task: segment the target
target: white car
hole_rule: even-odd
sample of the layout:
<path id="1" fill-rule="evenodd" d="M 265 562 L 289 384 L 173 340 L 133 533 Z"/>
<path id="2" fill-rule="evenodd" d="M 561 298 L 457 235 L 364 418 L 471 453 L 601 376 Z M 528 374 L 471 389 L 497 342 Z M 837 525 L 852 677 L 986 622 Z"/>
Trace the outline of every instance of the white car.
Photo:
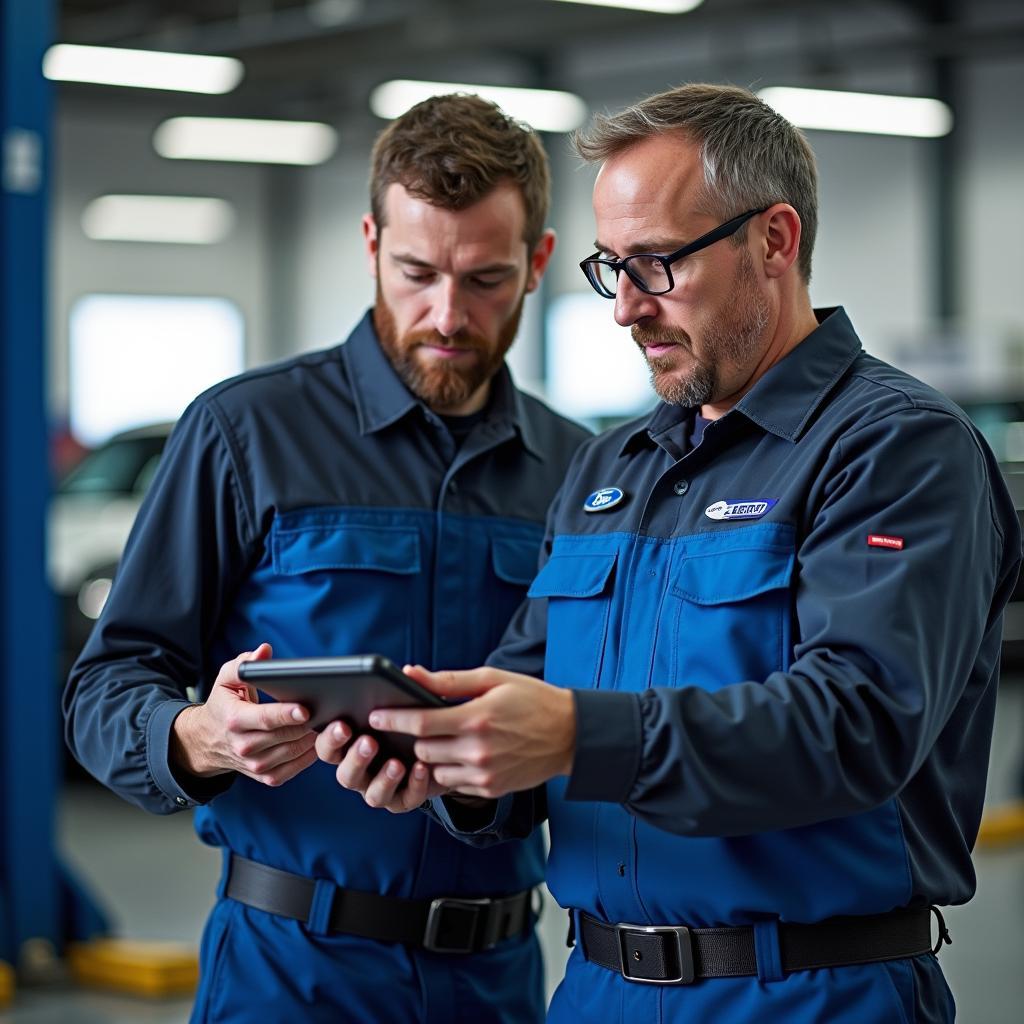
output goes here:
<path id="1" fill-rule="evenodd" d="M 49 581 L 60 602 L 59 637 L 60 671 L 65 678 L 103 607 L 116 568 L 143 497 L 154 474 L 172 425 L 161 423 L 117 434 L 85 456 L 60 483 L 50 505 L 48 524 L 47 568 Z"/>

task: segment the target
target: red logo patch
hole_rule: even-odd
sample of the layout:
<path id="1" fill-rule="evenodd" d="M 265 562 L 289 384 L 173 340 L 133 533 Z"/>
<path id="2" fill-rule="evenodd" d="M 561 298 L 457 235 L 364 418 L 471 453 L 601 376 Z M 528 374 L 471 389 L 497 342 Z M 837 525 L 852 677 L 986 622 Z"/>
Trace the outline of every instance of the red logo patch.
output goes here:
<path id="1" fill-rule="evenodd" d="M 869 546 L 874 546 L 888 548 L 896 550 L 902 550 L 904 546 L 904 539 L 901 537 L 872 534 L 867 536 L 867 542 Z"/>

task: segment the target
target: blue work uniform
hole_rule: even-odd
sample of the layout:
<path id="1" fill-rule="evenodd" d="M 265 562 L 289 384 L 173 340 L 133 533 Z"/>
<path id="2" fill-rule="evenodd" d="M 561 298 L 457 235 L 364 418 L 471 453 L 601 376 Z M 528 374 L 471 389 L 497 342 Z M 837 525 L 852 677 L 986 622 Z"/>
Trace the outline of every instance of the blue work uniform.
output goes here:
<path id="1" fill-rule="evenodd" d="M 467 848 L 423 815 L 393 815 L 367 808 L 360 796 L 339 787 L 332 767 L 319 762 L 277 789 L 234 774 L 207 780 L 185 777 L 168 759 L 173 718 L 187 705 L 186 686 L 208 691 L 222 663 L 269 640 L 276 658 L 378 652 L 398 663 L 474 666 L 494 649 L 535 573 L 547 507 L 585 431 L 514 387 L 506 367 L 495 377 L 487 410 L 458 447 L 441 420 L 406 389 L 383 354 L 368 314 L 344 345 L 244 374 L 211 389 L 191 404 L 172 434 L 130 539 L 106 607 L 69 680 L 65 698 L 68 741 L 77 758 L 104 784 L 150 812 L 168 813 L 195 806 L 196 831 L 204 842 L 275 868 L 318 880 L 309 921 L 295 922 L 223 897 L 224 883 L 204 934 L 194 1021 L 234 1023 L 372 1021 L 535 1021 L 543 1016 L 542 968 L 535 936 L 507 940 L 490 951 L 458 957 L 326 931 L 335 887 L 427 900 L 440 896 L 494 896 L 523 890 L 542 879 L 541 839 L 487 851 Z"/>
<path id="2" fill-rule="evenodd" d="M 504 798 L 473 841 L 523 834 L 547 811 L 552 833 L 547 882 L 559 903 L 606 922 L 701 927 L 754 926 L 758 977 L 706 978 L 687 985 L 643 985 L 573 953 L 548 1018 L 558 1022 L 821 1022 L 859 1024 L 951 1021 L 955 1007 L 934 955 L 786 973 L 779 968 L 779 925 L 966 902 L 976 889 L 970 854 L 982 810 L 998 673 L 1002 611 L 1019 569 L 1021 541 L 1016 516 L 993 456 L 963 412 L 936 391 L 865 353 L 842 309 L 819 313 L 819 326 L 692 444 L 695 410 L 662 404 L 649 416 L 584 444 L 549 515 L 545 562 L 492 663 L 576 689 L 577 743 L 573 772 L 531 793 Z"/>

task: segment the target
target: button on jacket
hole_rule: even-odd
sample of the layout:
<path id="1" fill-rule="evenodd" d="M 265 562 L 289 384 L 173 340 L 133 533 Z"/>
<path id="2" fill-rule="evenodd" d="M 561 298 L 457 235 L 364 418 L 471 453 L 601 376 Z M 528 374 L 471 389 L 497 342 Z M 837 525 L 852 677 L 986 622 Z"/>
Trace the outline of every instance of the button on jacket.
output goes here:
<path id="1" fill-rule="evenodd" d="M 819 328 L 778 363 L 690 449 L 694 411 L 661 404 L 651 416 L 585 443 L 551 510 L 545 563 L 492 663 L 577 689 L 577 753 L 572 774 L 528 795 L 500 800 L 491 836 L 522 834 L 548 810 L 552 843 L 547 880 L 558 902 L 610 922 L 757 927 L 760 978 L 709 979 L 690 986 L 643 986 L 583 960 L 577 948 L 551 1011 L 555 1021 L 951 1021 L 953 1004 L 934 956 L 779 975 L 777 924 L 967 901 L 976 887 L 970 856 L 982 809 L 998 672 L 1002 611 L 1019 570 L 1021 534 L 994 457 L 963 413 L 942 395 L 865 353 L 843 311 L 819 313 Z M 607 487 L 624 493 L 616 504 L 590 498 Z"/>
<path id="2" fill-rule="evenodd" d="M 132 534 L 104 613 L 72 673 L 65 699 L 68 741 L 77 757 L 106 785 L 147 810 L 166 814 L 196 804 L 196 828 L 203 841 L 260 862 L 330 884 L 412 898 L 509 894 L 538 882 L 543 870 L 539 838 L 481 852 L 457 842 L 423 815 L 390 816 L 337 785 L 332 767 L 318 762 L 278 789 L 233 774 L 207 781 L 178 777 L 168 758 L 172 720 L 186 705 L 185 686 L 210 687 L 222 663 L 269 640 L 277 657 L 379 652 L 396 662 L 468 667 L 480 663 L 496 645 L 535 572 L 547 506 L 584 431 L 514 388 L 504 367 L 495 380 L 488 411 L 457 450 L 442 421 L 407 391 L 381 352 L 368 314 L 345 345 L 251 372 L 215 387 L 195 401 L 174 431 Z M 536 939 L 515 940 L 473 957 L 444 957 L 335 934 L 221 899 L 203 936 L 202 981 L 193 1019 L 230 1022 L 385 1020 L 431 1021 L 536 1020 L 544 1010 Z"/>

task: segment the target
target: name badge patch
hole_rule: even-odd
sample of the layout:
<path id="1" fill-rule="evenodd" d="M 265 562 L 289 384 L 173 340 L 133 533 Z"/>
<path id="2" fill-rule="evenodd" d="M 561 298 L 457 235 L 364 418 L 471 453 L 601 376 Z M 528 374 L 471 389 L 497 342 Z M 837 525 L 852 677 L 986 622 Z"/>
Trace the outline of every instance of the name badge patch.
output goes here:
<path id="1" fill-rule="evenodd" d="M 605 511 L 614 507 L 621 503 L 625 497 L 624 491 L 617 487 L 605 487 L 594 492 L 588 496 L 583 505 L 583 511 L 588 512 L 598 512 Z"/>
<path id="2" fill-rule="evenodd" d="M 867 544 L 871 546 L 887 548 L 895 550 L 902 550 L 904 547 L 904 539 L 898 536 L 870 534 L 867 538 Z"/>
<path id="3" fill-rule="evenodd" d="M 778 499 L 746 499 L 742 500 L 726 499 L 714 503 L 705 509 L 705 515 L 712 520 L 745 520 L 761 518 L 777 503 Z"/>

